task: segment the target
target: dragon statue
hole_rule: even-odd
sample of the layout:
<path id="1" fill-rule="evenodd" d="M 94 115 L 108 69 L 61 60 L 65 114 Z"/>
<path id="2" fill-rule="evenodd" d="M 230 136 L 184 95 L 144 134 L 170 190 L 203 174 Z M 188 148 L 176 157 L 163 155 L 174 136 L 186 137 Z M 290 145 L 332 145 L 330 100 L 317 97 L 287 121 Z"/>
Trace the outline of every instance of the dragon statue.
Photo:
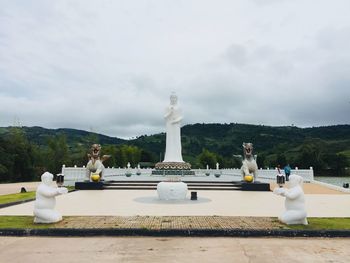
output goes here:
<path id="1" fill-rule="evenodd" d="M 247 143 L 243 142 L 243 157 L 240 155 L 234 155 L 234 157 L 238 157 L 241 158 L 242 162 L 241 171 L 242 175 L 242 179 L 245 180 L 245 176 L 253 175 L 253 181 L 257 180 L 256 179 L 258 167 L 257 164 L 257 155 L 253 155 L 253 144 L 251 143 Z"/>
<path id="2" fill-rule="evenodd" d="M 101 159 L 100 157 L 101 145 L 99 144 L 93 144 L 91 147 L 90 152 L 91 153 L 87 154 L 89 161 L 87 164 L 86 169 L 87 167 L 87 172 L 86 174 L 87 180 L 90 180 L 92 174 L 97 174 L 101 177 L 99 178 L 102 179 L 104 168 L 103 162 L 109 158 L 110 158 L 110 155 L 103 155 Z"/>

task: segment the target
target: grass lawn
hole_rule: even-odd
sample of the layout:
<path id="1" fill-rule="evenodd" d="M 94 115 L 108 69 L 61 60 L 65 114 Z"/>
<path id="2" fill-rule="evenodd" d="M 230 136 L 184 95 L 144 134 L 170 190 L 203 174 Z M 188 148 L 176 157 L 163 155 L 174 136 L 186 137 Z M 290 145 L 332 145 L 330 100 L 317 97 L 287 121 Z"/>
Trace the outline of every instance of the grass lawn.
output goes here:
<path id="1" fill-rule="evenodd" d="M 33 221 L 33 217 L 31 216 L 0 216 L 0 228 L 16 228 L 25 229 L 44 228 L 51 228 L 55 226 L 55 224 L 34 224 Z"/>
<path id="2" fill-rule="evenodd" d="M 36 192 L 34 191 L 29 191 L 31 192 L 19 193 L 3 195 L 0 195 L 0 204 L 4 204 L 13 202 L 22 201 L 30 199 L 35 199 L 35 196 Z M 75 189 L 75 187 L 74 186 L 70 186 L 66 188 L 68 188 L 68 191 L 71 191 Z"/>
<path id="3" fill-rule="evenodd" d="M 324 230 L 328 229 L 333 230 L 338 230 L 343 229 L 350 230 L 350 218 L 308 218 L 308 222 L 310 224 L 305 226 L 303 225 L 291 225 L 287 226 L 288 228 L 293 229 L 308 229 L 313 230 L 320 229 Z"/>
<path id="4" fill-rule="evenodd" d="M 31 192 L 22 193 L 10 194 L 4 195 L 0 195 L 0 204 L 4 204 L 13 202 L 26 200 L 35 198 L 35 191 L 31 191 Z"/>

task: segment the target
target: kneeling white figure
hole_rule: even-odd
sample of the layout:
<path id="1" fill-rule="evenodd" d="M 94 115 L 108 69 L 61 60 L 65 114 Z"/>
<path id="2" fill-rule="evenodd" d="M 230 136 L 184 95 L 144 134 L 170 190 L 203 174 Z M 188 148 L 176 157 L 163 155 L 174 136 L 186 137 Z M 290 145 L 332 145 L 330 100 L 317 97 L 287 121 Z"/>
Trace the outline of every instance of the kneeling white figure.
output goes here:
<path id="1" fill-rule="evenodd" d="M 280 221 L 288 225 L 299 224 L 307 225 L 308 223 L 307 218 L 307 214 L 305 206 L 305 200 L 304 193 L 302 187 L 303 179 L 300 175 L 292 174 L 289 178 L 289 183 L 290 187 L 289 189 L 281 188 L 275 188 L 273 192 L 278 195 L 285 196 L 285 209 L 286 209 L 283 213 L 279 218 Z"/>
<path id="2" fill-rule="evenodd" d="M 53 223 L 58 222 L 62 220 L 62 215 L 58 212 L 54 210 L 56 203 L 55 197 L 58 195 L 65 194 L 68 192 L 68 189 L 64 187 L 59 188 L 52 185 L 53 183 L 53 176 L 50 172 L 45 172 L 41 177 L 42 182 L 38 187 L 36 193 L 36 199 L 34 205 L 34 223 Z"/>

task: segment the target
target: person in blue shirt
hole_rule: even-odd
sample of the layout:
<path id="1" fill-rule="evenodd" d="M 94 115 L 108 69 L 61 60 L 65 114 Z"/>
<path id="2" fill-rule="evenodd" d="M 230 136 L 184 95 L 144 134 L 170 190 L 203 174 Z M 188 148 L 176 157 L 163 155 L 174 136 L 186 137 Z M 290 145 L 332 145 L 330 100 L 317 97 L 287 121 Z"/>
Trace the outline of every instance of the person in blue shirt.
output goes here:
<path id="1" fill-rule="evenodd" d="M 286 177 L 286 181 L 289 181 L 289 177 L 291 172 L 291 168 L 289 164 L 287 164 L 284 168 L 285 175 Z"/>

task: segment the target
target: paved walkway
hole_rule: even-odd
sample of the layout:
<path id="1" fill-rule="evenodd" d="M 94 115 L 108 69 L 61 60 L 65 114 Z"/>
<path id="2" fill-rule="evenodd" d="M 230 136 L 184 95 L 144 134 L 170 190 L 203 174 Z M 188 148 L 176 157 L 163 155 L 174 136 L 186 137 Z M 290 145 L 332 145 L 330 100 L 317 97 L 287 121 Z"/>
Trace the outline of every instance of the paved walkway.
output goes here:
<path id="1" fill-rule="evenodd" d="M 199 200 L 195 201 L 188 200 L 175 202 L 158 200 L 156 191 L 144 190 L 99 190 L 95 191 L 77 191 L 56 198 L 57 204 L 55 208 L 65 216 L 168 216 L 241 216 L 275 217 L 279 216 L 284 209 L 284 198 L 276 195 L 271 192 L 218 191 L 198 191 Z M 306 204 L 309 217 L 350 217 L 350 210 L 345 208 L 350 207 L 350 194 L 306 194 Z M 33 202 L 27 203 L 0 209 L 0 215 L 32 215 L 33 211 Z"/>
<path id="2" fill-rule="evenodd" d="M 0 262 L 23 263 L 44 263 L 48 262 L 53 263 L 68 262 L 72 263 L 89 262 L 165 262 L 199 262 L 203 263 L 207 262 L 264 263 L 295 262 L 310 263 L 349 262 L 350 254 L 350 239 L 333 239 L 317 238 L 313 239 L 295 238 L 291 239 L 283 238 L 167 238 L 139 237 L 127 237 L 71 238 L 33 237 L 0 237 L 1 256 Z"/>
<path id="3" fill-rule="evenodd" d="M 31 191 L 35 191 L 40 182 L 22 182 L 18 183 L 12 183 L 0 184 L 0 195 L 12 194 L 16 193 L 20 193 L 22 187 L 26 187 L 25 188 L 28 192 Z"/>
<path id="4" fill-rule="evenodd" d="M 117 216 L 113 217 L 109 216 L 77 217 L 65 217 L 63 221 L 62 221 L 51 226 L 55 228 L 66 228 L 68 229 L 73 228 L 77 229 L 82 228 L 89 228 L 87 229 L 95 228 L 99 229 L 106 228 L 127 229 L 138 228 L 154 230 L 171 229 L 246 229 L 251 230 L 260 229 L 258 230 L 267 229 L 276 229 L 287 228 L 284 224 L 280 223 L 276 218 L 264 217 L 232 217 L 202 216 L 200 217 L 196 216 L 192 217 L 186 216 L 164 216 L 160 217 L 152 216 L 143 216 L 123 217 Z"/>

